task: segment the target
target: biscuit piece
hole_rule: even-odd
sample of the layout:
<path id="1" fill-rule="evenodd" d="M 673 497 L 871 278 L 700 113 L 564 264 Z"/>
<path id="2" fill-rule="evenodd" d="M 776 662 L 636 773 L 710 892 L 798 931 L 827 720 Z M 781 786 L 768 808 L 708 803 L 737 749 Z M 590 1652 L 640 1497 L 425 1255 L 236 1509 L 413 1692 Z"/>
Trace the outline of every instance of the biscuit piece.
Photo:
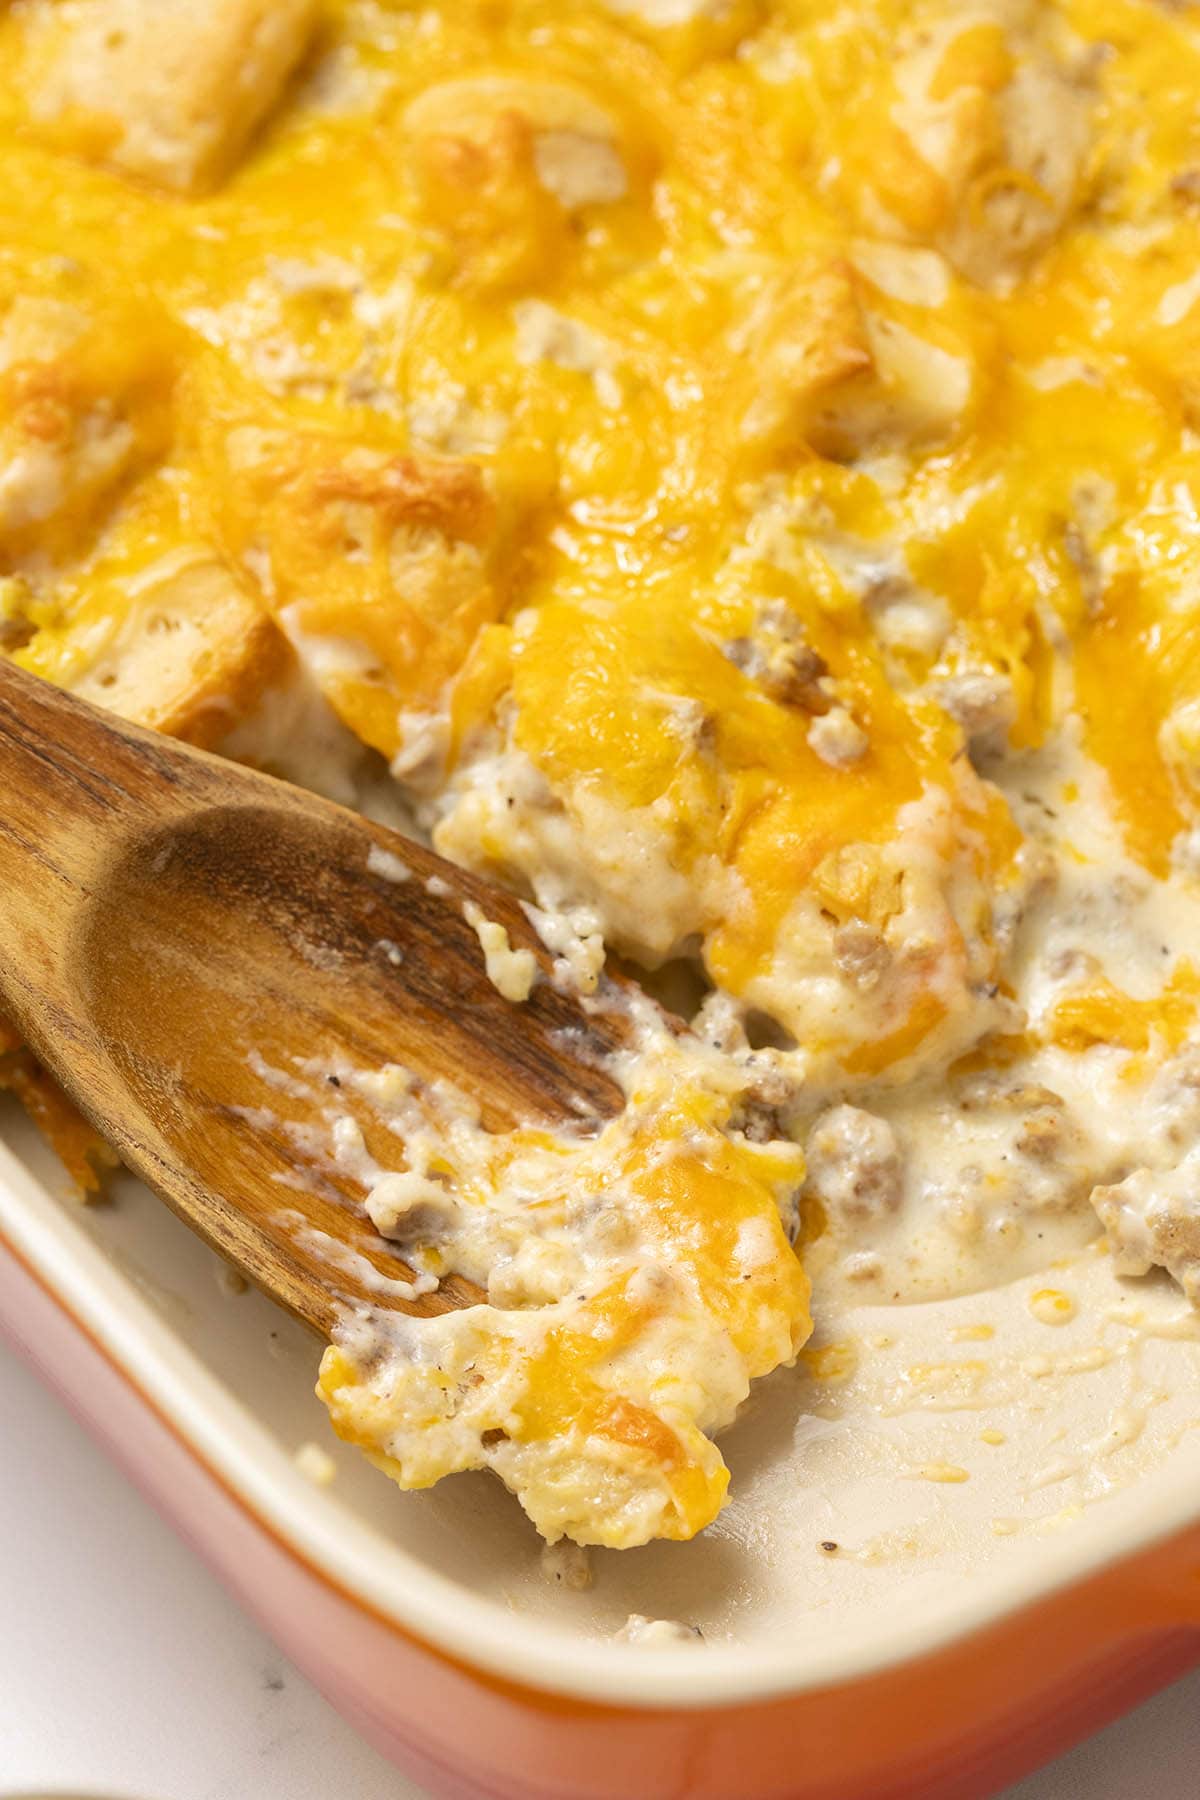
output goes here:
<path id="1" fill-rule="evenodd" d="M 144 575 L 130 596 L 129 609 L 106 640 L 98 641 L 94 627 L 86 634 L 90 658 L 66 683 L 71 692 L 135 722 L 206 747 L 217 743 L 282 671 L 289 657 L 286 644 L 269 616 L 218 559 L 200 547 L 173 553 Z"/>
<path id="2" fill-rule="evenodd" d="M 31 113 L 63 146 L 125 174 L 180 193 L 193 193 L 214 186 L 229 172 L 253 132 L 274 105 L 311 40 L 317 20 L 317 0 L 149 0 L 78 0 L 50 10 L 40 80 L 36 74 Z"/>
<path id="3" fill-rule="evenodd" d="M 51 1148 L 55 1151 L 84 1196 L 100 1192 L 106 1172 L 117 1165 L 115 1155 L 23 1045 L 21 1036 L 9 1020 L 0 1013 L 0 1090 L 14 1093 Z"/>
<path id="4" fill-rule="evenodd" d="M 166 329 L 152 309 L 132 302 L 80 304 L 43 293 L 19 292 L 6 305 L 0 293 L 0 553 L 17 557 L 29 549 L 62 551 L 85 533 L 96 511 L 137 467 L 161 448 L 167 432 L 172 372 Z"/>
<path id="5" fill-rule="evenodd" d="M 13 1092 L 38 1129 L 61 1160 L 69 1176 L 86 1197 L 100 1193 L 107 1175 L 117 1166 L 117 1156 L 27 1050 L 20 1047 L 0 1055 L 0 1089 Z M 0 1042 L 20 1042 L 8 1023 L 0 1016 Z"/>
<path id="6" fill-rule="evenodd" d="M 993 17 L 940 3 L 922 12 L 909 49 L 894 63 L 895 104 L 880 111 L 881 125 L 871 141 L 863 195 L 876 195 L 888 220 L 918 241 L 936 245 L 966 278 L 984 287 L 1005 289 L 1057 236 L 1081 199 L 1092 133 L 1090 94 L 1085 77 L 1063 65 L 1041 40 L 1036 13 L 1017 0 L 1001 0 Z"/>
<path id="7" fill-rule="evenodd" d="M 739 336 L 747 355 L 750 402 L 742 407 L 738 437 L 751 451 L 769 457 L 803 443 L 823 457 L 846 461 L 864 453 L 926 441 L 949 433 L 962 418 L 971 397 L 973 374 L 969 361 L 922 337 L 883 311 L 878 294 L 871 303 L 863 283 L 849 263 L 834 261 L 814 267 L 796 266 L 771 285 Z"/>
<path id="8" fill-rule="evenodd" d="M 447 693 L 481 627 L 495 619 L 503 606 L 491 575 L 497 536 L 496 509 L 480 466 L 464 459 L 409 455 L 288 425 L 267 428 L 206 413 L 200 456 L 201 480 L 213 535 L 234 567 L 254 577 L 265 601 L 335 711 L 361 740 L 393 760 L 394 773 L 410 780 L 445 758 Z"/>
<path id="9" fill-rule="evenodd" d="M 566 83 L 509 75 L 488 75 L 441 82 L 419 94 L 404 112 L 404 123 L 423 209 L 452 244 L 461 280 L 480 288 L 530 288 L 546 278 L 572 247 L 572 214 L 624 199 L 630 185 L 626 149 L 618 122 L 583 89 Z"/>
<path id="10" fill-rule="evenodd" d="M 568 84 L 513 76 L 479 76 L 442 83 L 424 91 L 405 109 L 405 127 L 417 142 L 440 136 L 452 137 L 466 145 L 487 146 L 499 119 L 508 116 L 522 119 L 532 133 L 534 164 L 539 183 L 567 210 L 621 200 L 629 188 L 617 122 L 583 90 Z"/>

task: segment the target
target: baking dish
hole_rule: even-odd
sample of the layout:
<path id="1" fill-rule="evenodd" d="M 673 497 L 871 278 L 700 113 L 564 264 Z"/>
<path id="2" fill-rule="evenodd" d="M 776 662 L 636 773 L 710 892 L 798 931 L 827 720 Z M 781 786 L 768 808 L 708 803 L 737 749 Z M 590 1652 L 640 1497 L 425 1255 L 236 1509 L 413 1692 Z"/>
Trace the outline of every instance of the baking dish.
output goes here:
<path id="1" fill-rule="evenodd" d="M 378 1747 L 439 1794 L 482 1800 L 669 1800 L 796 1800 L 983 1795 L 1037 1765 L 1200 1660 L 1200 1328 L 1168 1286 L 1117 1284 L 1095 1250 L 1054 1276 L 1080 1303 L 1068 1328 L 1040 1324 L 1026 1283 L 996 1294 L 860 1320 L 856 1340 L 818 1349 L 807 1371 L 780 1375 L 726 1441 L 739 1499 L 699 1542 L 603 1555 L 587 1592 L 551 1579 L 531 1528 L 486 1477 L 463 1477 L 429 1494 L 404 1496 L 345 1452 L 331 1488 L 315 1487 L 294 1461 L 298 1446 L 321 1435 L 313 1341 L 253 1293 L 235 1296 L 209 1252 L 131 1181 L 119 1184 L 112 1205 L 83 1210 L 61 1193 L 62 1175 L 13 1108 L 0 1119 L 0 1318 L 5 1332 L 326 1696 Z M 612 1639 L 626 1611 L 698 1621 L 709 1641 L 656 1648 Z"/>

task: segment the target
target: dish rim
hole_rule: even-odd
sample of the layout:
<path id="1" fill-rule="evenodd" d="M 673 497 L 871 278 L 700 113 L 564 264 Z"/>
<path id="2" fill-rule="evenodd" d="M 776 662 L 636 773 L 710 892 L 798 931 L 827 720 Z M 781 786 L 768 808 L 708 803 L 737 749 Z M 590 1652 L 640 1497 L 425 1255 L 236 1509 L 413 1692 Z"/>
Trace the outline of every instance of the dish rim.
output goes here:
<path id="1" fill-rule="evenodd" d="M 1020 1569 L 991 1569 L 923 1604 L 917 1617 L 888 1618 L 869 1632 L 853 1625 L 789 1644 L 654 1648 L 579 1637 L 553 1622 L 523 1616 L 431 1569 L 416 1553 L 385 1539 L 333 1496 L 314 1486 L 244 1403 L 191 1350 L 12 1148 L 0 1137 L 0 1243 L 253 1521 L 320 1580 L 377 1621 L 464 1667 L 501 1683 L 601 1707 L 657 1712 L 747 1706 L 852 1684 L 953 1647 L 1063 1589 L 1109 1570 L 1200 1522 L 1200 1481 L 1186 1479 L 1188 1463 L 1200 1479 L 1200 1441 L 1072 1526 L 1070 1532 L 1030 1546 Z M 1200 1622 L 1200 1594 L 1174 1623 Z"/>

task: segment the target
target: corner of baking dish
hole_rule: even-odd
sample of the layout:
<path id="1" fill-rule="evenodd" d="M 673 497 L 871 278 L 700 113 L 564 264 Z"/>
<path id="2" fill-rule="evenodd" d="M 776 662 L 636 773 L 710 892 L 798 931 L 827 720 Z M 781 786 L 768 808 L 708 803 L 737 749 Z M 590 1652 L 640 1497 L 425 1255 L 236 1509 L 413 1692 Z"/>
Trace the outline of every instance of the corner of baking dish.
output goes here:
<path id="1" fill-rule="evenodd" d="M 206 1367 L 6 1143 L 0 1143 L 0 1249 L 6 1249 L 259 1528 L 269 1533 L 312 1574 L 379 1621 L 456 1662 L 535 1690 L 607 1705 L 653 1709 L 743 1704 L 859 1679 L 941 1648 L 1195 1523 L 1200 1507 L 1200 1441 L 1187 1454 L 1196 1480 L 1180 1479 L 1180 1465 L 1159 1472 L 1059 1536 L 1031 1546 L 1020 1570 L 990 1571 L 912 1617 L 881 1617 L 870 1630 L 829 1627 L 820 1637 L 779 1645 L 708 1646 L 704 1654 L 640 1647 L 634 1660 L 627 1645 L 583 1639 L 553 1624 L 526 1618 L 465 1589 L 372 1529 L 333 1496 L 313 1486 L 236 1395 Z M 1190 1616 L 1200 1618 L 1200 1594 Z"/>

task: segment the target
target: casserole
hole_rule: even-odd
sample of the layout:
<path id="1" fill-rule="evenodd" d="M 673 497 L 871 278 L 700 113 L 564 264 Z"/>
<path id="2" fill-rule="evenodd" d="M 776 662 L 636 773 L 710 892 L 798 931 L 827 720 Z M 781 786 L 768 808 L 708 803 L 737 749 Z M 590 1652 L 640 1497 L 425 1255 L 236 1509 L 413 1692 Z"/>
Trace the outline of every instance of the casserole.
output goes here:
<path id="1" fill-rule="evenodd" d="M 491 1130 L 479 1097 L 401 1067 L 326 1066 L 321 1045 L 279 1070 L 245 1039 L 246 1102 L 277 1113 L 304 1086 L 323 1118 L 308 1161 L 338 1167 L 427 1294 L 454 1270 L 487 1297 L 418 1324 L 342 1305 L 319 1383 L 334 1426 L 409 1489 L 478 1467 L 498 1473 L 548 1539 L 623 1548 L 700 1533 L 726 1505 L 731 1475 L 717 1442 L 760 1379 L 801 1356 L 824 1378 L 845 1310 L 998 1288 L 1105 1233 L 1118 1274 L 1162 1268 L 1200 1295 L 1200 974 L 1186 950 L 1200 926 L 1200 706 L 1195 689 L 1194 204 L 1189 81 L 1200 81 L 1200 43 L 1186 14 L 1010 0 L 587 1 L 409 8 L 382 0 L 214 0 L 198 24 L 179 0 L 17 0 L 0 22 L 0 653 L 101 704 L 411 824 L 452 859 L 515 889 L 547 954 L 515 951 L 493 919 L 468 915 L 490 978 L 515 1009 L 545 980 L 622 1013 L 622 1112 L 591 1141 L 581 1120 Z M 105 1151 L 82 1137 L 14 1032 L 0 1020 L 0 1070 L 86 1176 Z M 617 1001 L 600 979 L 610 954 L 692 1026 L 678 1036 L 645 993 Z M 1050 1322 L 1068 1324 L 1076 1303 L 1045 1290 Z"/>
<path id="2" fill-rule="evenodd" d="M 329 1699 L 377 1746 L 437 1793 L 477 1800 L 610 1800 L 634 1792 L 643 1800 L 853 1800 L 914 1794 L 971 1800 L 1036 1766 L 1200 1660 L 1200 1443 L 1186 1391 L 1169 1434 L 1178 1440 L 1159 1467 L 1093 1505 L 1070 1526 L 993 1540 L 1020 1553 L 989 1569 L 979 1548 L 913 1589 L 913 1512 L 877 1521 L 895 1540 L 866 1562 L 821 1561 L 869 1582 L 840 1624 L 803 1592 L 833 1518 L 849 1552 L 862 1552 L 877 1492 L 830 1488 L 817 1526 L 809 1515 L 816 1488 L 805 1487 L 790 1558 L 764 1553 L 766 1526 L 781 1497 L 692 1546 L 603 1553 L 593 1589 L 581 1594 L 545 1576 L 535 1535 L 481 1476 L 397 1502 L 391 1486 L 343 1452 L 333 1486 L 318 1488 L 297 1468 L 293 1452 L 318 1431 L 320 1409 L 307 1393 L 312 1351 L 305 1334 L 252 1294 L 230 1297 L 208 1252 L 150 1198 L 123 1184 L 117 1206 L 84 1212 L 55 1194 L 62 1175 L 24 1122 L 5 1114 L 0 1310 L 5 1332 Z M 626 1610 L 700 1617 L 710 1641 L 661 1647 L 611 1640 Z M 1185 1335 L 1142 1341 L 1184 1349 L 1195 1393 L 1194 1337 L 1180 1298 L 1165 1288 L 1137 1296 L 1149 1330 Z M 780 1457 L 766 1408 L 735 1431 L 726 1451 L 739 1474 Z M 1045 1468 L 1021 1446 L 1018 1402 L 1015 1462 L 989 1497 L 1010 1519 Z M 905 1483 L 903 1493 L 961 1497 L 971 1483 Z M 979 1471 L 979 1415 L 958 1444 Z M 746 1584 L 760 1557 L 767 1577 L 750 1593 Z"/>
<path id="3" fill-rule="evenodd" d="M 210 1282 L 208 1262 L 123 1183 L 112 1205 L 72 1219 L 21 1173 L 35 1155 L 15 1122 L 5 1206 L 9 1328 L 73 1392 L 82 1376 L 97 1423 L 343 1707 L 450 1790 L 496 1794 L 968 1792 L 1193 1652 L 1196 1316 L 1153 1266 L 1200 1293 L 1200 974 L 1185 952 L 1200 924 L 1200 715 L 1194 693 L 1195 337 L 1192 105 L 1200 48 L 1186 15 L 1112 3 L 604 0 L 408 7 L 383 0 L 215 0 L 189 37 L 179 0 L 17 0 L 0 14 L 0 221 L 0 650 L 90 698 L 420 826 L 447 855 L 517 887 L 562 983 L 591 998 L 610 949 L 694 1026 L 679 1038 L 639 999 L 624 1113 L 610 1133 L 489 1132 L 449 1086 L 307 1060 L 264 1081 L 321 1083 L 331 1148 L 428 1292 L 450 1268 L 486 1287 L 486 1302 L 381 1336 L 374 1315 L 341 1320 L 320 1381 L 335 1426 L 410 1489 L 485 1468 L 513 1488 L 550 1550 L 473 1474 L 427 1497 L 389 1497 L 367 1471 L 328 1465 L 300 1399 L 311 1346 Z M 89 1174 L 102 1158 L 0 1020 L 0 1074 Z M 521 1006 L 537 968 L 483 915 L 469 919 L 496 987 Z M 351 1103 L 367 1094 L 396 1129 L 402 1166 L 377 1162 Z"/>

